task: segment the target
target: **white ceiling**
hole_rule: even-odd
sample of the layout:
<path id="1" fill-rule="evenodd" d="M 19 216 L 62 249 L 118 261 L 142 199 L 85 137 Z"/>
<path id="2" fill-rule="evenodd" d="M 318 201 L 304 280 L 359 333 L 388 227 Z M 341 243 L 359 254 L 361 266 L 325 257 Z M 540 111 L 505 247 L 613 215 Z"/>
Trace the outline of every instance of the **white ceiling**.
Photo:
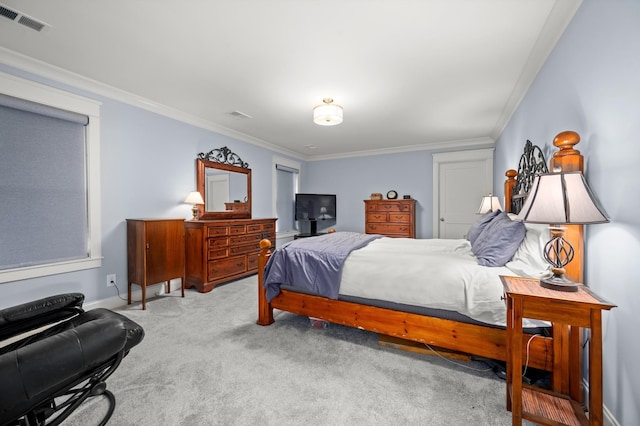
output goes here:
<path id="1" fill-rule="evenodd" d="M 86 83 L 102 88 L 95 93 L 113 93 L 143 107 L 309 160 L 362 154 L 460 146 L 472 147 L 494 143 L 582 0 L 194 0 L 187 1 L 147 0 L 74 1 L 0 0 L 2 4 L 50 26 L 39 33 L 0 16 L 0 60 L 13 66 L 15 62 L 51 64 L 59 74 L 79 74 Z M 344 107 L 344 123 L 330 128 L 312 123 L 312 108 L 328 96 Z M 245 120 L 229 114 L 236 110 L 253 117 Z"/>

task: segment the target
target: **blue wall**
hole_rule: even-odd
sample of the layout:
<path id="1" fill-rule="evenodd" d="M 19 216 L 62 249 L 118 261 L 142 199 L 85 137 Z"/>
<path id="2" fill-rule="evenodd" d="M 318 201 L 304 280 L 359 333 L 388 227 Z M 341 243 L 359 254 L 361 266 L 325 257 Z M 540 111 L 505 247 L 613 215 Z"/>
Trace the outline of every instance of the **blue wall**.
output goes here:
<path id="1" fill-rule="evenodd" d="M 272 217 L 271 174 L 273 152 L 266 149 L 135 107 L 8 67 L 0 64 L 0 71 L 69 91 L 103 102 L 101 109 L 101 215 L 103 267 L 96 269 L 0 284 L 0 307 L 9 306 L 39 297 L 65 292 L 83 292 L 88 303 L 116 297 L 114 289 L 106 287 L 106 275 L 116 273 L 121 296 L 126 297 L 127 264 L 126 259 L 126 219 L 160 217 L 191 218 L 191 206 L 182 203 L 187 194 L 196 189 L 195 160 L 198 153 L 227 145 L 252 167 L 253 217 Z M 158 286 L 149 288 L 150 295 L 162 288 Z"/>
<path id="2" fill-rule="evenodd" d="M 432 234 L 432 157 L 429 151 L 414 152 L 307 162 L 302 184 L 308 192 L 336 193 L 338 202 L 338 220 L 334 228 L 344 231 L 364 232 L 365 213 L 363 200 L 370 198 L 371 193 L 382 193 L 384 197 L 389 190 L 395 189 L 400 197 L 406 194 L 417 200 L 416 209 L 416 231 L 418 238 L 430 238 Z"/>
<path id="3" fill-rule="evenodd" d="M 640 257 L 640 75 L 640 2 L 636 0 L 617 0 L 613 1 L 585 0 L 497 142 L 495 170 L 501 170 L 516 162 L 526 138 L 551 150 L 554 136 L 563 130 L 575 130 L 581 135 L 582 141 L 577 147 L 585 157 L 586 178 L 612 220 L 609 224 L 586 226 L 586 283 L 597 293 L 619 307 L 604 315 L 604 404 L 621 425 L 640 425 L 640 364 L 638 360 L 640 341 L 637 337 L 640 329 L 640 288 L 636 263 Z M 496 173 L 495 188 L 501 188 L 504 177 Z"/>

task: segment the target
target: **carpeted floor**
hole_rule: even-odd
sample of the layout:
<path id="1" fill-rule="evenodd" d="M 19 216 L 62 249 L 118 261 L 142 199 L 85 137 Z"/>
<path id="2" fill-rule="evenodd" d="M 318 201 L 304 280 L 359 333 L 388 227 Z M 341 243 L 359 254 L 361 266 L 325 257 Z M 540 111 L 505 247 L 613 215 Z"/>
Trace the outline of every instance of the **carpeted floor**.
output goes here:
<path id="1" fill-rule="evenodd" d="M 147 301 L 146 312 L 137 303 L 119 310 L 143 326 L 147 335 L 138 347 L 134 348 L 107 382 L 117 401 L 117 406 L 109 425 L 278 425 L 510 425 L 512 416 L 505 408 L 505 384 L 482 362 L 463 363 L 463 367 L 441 358 L 379 347 L 377 334 L 332 324 L 325 328 L 312 328 L 307 318 L 276 311 L 276 323 L 267 327 L 257 326 L 257 276 L 217 287 L 207 295 L 188 290 L 184 299 L 176 292 Z M 102 396 L 84 404 L 64 425 L 97 425 L 107 406 Z"/>

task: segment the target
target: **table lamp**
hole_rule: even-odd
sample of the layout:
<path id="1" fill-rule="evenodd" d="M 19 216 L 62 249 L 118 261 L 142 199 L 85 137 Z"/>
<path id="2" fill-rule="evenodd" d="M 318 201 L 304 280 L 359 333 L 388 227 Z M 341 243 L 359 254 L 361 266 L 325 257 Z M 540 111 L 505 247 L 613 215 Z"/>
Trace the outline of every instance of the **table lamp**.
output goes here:
<path id="1" fill-rule="evenodd" d="M 206 204 L 205 203 L 199 191 L 192 191 L 194 192 L 190 192 L 184 202 L 188 204 L 193 204 L 192 211 L 193 215 L 192 220 L 196 220 L 198 215 L 198 205 Z"/>
<path id="2" fill-rule="evenodd" d="M 483 214 L 494 211 L 498 210 L 502 210 L 502 207 L 499 201 L 498 197 L 491 194 L 487 196 L 483 196 L 481 202 L 479 209 L 478 208 L 477 214 Z"/>
<path id="3" fill-rule="evenodd" d="M 564 291 L 577 291 L 580 284 L 572 281 L 565 277 L 565 266 L 570 263 L 574 256 L 574 249 L 569 242 L 564 239 L 565 228 L 557 225 L 574 224 L 592 224 L 609 222 L 606 214 L 587 184 L 582 172 L 562 172 L 537 175 L 534 179 L 531 189 L 522 209 L 516 219 L 524 222 L 550 224 L 551 239 L 544 247 L 544 258 L 551 265 L 552 277 L 540 279 L 541 286 L 555 290 Z"/>

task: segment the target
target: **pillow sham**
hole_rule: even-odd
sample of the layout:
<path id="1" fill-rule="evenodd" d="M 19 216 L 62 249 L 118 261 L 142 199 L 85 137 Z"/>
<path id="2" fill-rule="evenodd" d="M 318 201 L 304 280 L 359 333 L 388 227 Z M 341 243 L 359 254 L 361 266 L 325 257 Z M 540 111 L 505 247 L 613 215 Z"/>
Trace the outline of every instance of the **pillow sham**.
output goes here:
<path id="1" fill-rule="evenodd" d="M 525 225 L 521 222 L 513 221 L 508 217 L 507 213 L 500 212 L 482 231 L 472 244 L 472 251 L 477 258 L 480 265 L 487 266 L 503 266 L 510 261 L 524 239 L 526 234 Z"/>
<path id="2" fill-rule="evenodd" d="M 532 278 L 540 278 L 549 274 L 550 270 L 550 265 L 544 258 L 544 248 L 550 237 L 549 230 L 549 226 L 544 224 L 538 224 L 524 223 L 526 231 L 525 237 L 511 260 L 504 265 L 517 275 Z M 512 219 L 517 215 L 509 215 Z"/>
<path id="3" fill-rule="evenodd" d="M 472 245 L 484 229 L 497 215 L 501 213 L 500 209 L 494 211 L 488 212 L 481 216 L 470 228 L 467 234 L 467 238 Z"/>

